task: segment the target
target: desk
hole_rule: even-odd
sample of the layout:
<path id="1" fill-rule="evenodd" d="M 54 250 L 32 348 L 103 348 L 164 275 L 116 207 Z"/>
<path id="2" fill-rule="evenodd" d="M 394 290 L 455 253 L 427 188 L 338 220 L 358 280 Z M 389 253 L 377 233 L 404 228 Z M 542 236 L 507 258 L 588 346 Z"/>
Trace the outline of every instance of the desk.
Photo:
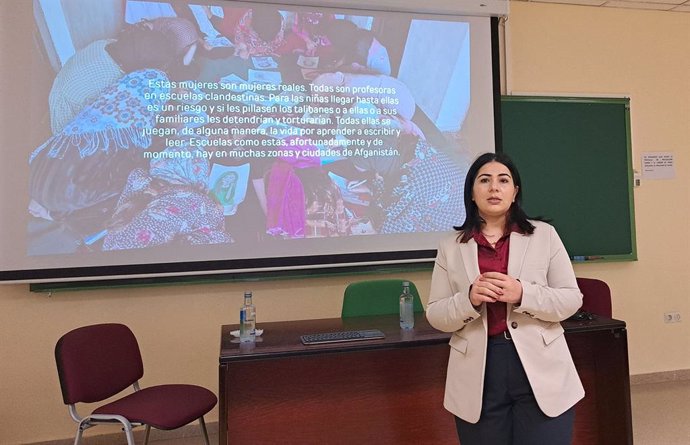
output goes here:
<path id="1" fill-rule="evenodd" d="M 255 345 L 241 345 L 229 334 L 238 325 L 223 325 L 221 335 L 219 380 L 221 444 L 346 444 L 365 443 L 388 444 L 458 444 L 453 416 L 442 408 L 450 334 L 438 332 L 429 325 L 422 313 L 417 313 L 414 331 L 400 331 L 397 316 L 358 317 L 265 323 L 258 325 L 265 331 Z M 577 405 L 574 444 L 603 445 L 632 444 L 632 430 L 626 329 L 623 321 L 600 318 L 592 321 L 563 323 L 570 348 L 587 394 Z M 298 339 L 303 333 L 376 328 L 387 334 L 385 339 L 360 342 L 305 346 Z"/>

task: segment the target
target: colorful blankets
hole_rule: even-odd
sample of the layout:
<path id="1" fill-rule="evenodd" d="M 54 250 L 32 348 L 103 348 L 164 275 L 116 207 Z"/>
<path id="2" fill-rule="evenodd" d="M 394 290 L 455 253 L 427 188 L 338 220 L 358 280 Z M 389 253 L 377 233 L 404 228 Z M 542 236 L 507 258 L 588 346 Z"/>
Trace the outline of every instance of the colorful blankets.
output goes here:
<path id="1" fill-rule="evenodd" d="M 84 109 L 58 133 L 54 135 L 30 155 L 30 163 L 40 154 L 45 151 L 50 158 L 62 158 L 67 150 L 78 150 L 81 158 L 85 158 L 94 154 L 98 150 L 107 151 L 134 148 L 149 148 L 152 137 L 143 130 L 154 127 L 156 113 L 148 108 L 159 109 L 163 103 L 160 98 L 162 93 L 167 93 L 169 88 L 160 87 L 168 82 L 167 76 L 162 71 L 147 69 L 133 72 L 124 76 L 116 83 L 108 87 L 89 105 Z"/>

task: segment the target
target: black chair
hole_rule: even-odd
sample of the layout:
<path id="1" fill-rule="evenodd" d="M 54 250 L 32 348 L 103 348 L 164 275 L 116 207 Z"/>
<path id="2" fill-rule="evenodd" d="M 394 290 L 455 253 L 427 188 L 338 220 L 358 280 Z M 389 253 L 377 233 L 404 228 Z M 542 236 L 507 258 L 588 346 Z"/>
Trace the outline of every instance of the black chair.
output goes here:
<path id="1" fill-rule="evenodd" d="M 79 444 L 84 430 L 98 424 L 122 423 L 128 445 L 135 445 L 132 428 L 146 424 L 145 445 L 148 441 L 151 427 L 164 430 L 176 429 L 198 419 L 200 423 L 206 444 L 210 445 L 203 417 L 217 404 L 217 397 L 210 391 L 200 386 L 184 384 L 169 384 L 140 388 L 138 381 L 143 375 L 143 364 L 137 340 L 129 328 L 121 324 L 99 324 L 77 328 L 63 335 L 56 344 L 55 356 L 63 399 L 73 420 L 78 424 L 75 445 Z M 120 393 L 131 385 L 133 392 L 98 407 L 89 415 L 82 417 L 77 413 L 76 404 L 101 402 Z"/>

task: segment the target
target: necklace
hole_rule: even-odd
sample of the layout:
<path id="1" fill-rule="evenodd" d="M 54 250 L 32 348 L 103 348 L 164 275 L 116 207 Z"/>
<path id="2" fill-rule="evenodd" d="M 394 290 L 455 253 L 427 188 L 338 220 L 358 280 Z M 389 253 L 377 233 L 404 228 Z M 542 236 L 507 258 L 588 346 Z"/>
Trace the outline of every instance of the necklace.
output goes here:
<path id="1" fill-rule="evenodd" d="M 499 237 L 503 234 L 488 234 L 484 232 L 481 233 L 487 238 L 490 238 Z"/>
<path id="2" fill-rule="evenodd" d="M 488 234 L 482 231 L 481 233 L 485 238 L 489 244 L 490 246 L 495 247 L 500 239 L 501 235 L 503 234 Z"/>

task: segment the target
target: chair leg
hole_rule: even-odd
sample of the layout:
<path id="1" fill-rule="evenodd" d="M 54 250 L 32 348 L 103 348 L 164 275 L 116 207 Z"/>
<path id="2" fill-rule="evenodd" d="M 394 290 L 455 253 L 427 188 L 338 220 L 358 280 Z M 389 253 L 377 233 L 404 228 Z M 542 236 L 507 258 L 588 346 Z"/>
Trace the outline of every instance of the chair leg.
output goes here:
<path id="1" fill-rule="evenodd" d="M 77 432 L 75 438 L 74 445 L 79 445 L 82 437 L 83 431 L 82 427 L 83 423 L 84 422 L 80 422 L 77 428 Z"/>
<path id="2" fill-rule="evenodd" d="M 148 445 L 149 436 L 150 434 L 150 425 L 147 424 L 145 430 L 145 434 L 144 445 Z"/>
<path id="3" fill-rule="evenodd" d="M 207 431 L 207 430 L 203 416 L 199 418 L 199 420 L 204 438 L 205 439 L 205 443 L 206 445 L 210 445 L 209 438 Z"/>
<path id="4" fill-rule="evenodd" d="M 134 440 L 133 431 L 131 427 L 132 426 L 125 426 L 124 430 L 126 435 L 128 445 L 136 445 Z"/>

